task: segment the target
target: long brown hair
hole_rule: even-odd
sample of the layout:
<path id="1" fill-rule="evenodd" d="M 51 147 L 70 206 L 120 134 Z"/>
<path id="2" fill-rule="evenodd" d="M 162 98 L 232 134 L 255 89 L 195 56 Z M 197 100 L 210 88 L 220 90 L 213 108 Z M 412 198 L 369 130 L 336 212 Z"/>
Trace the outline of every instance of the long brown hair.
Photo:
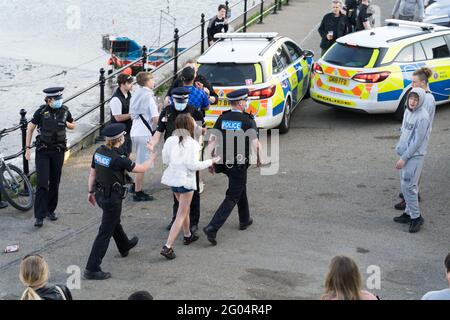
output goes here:
<path id="1" fill-rule="evenodd" d="M 339 300 L 361 300 L 362 278 L 357 265 L 351 258 L 344 256 L 337 256 L 332 259 L 325 282 L 325 291 L 321 299 L 330 299 L 335 298 Z"/>
<path id="2" fill-rule="evenodd" d="M 24 258 L 21 263 L 20 268 L 20 272 L 19 277 L 21 281 L 26 288 L 22 295 L 21 300 L 42 300 L 40 296 L 36 292 L 36 290 L 41 288 L 47 284 L 49 276 L 49 271 L 48 266 L 45 260 L 41 256 L 37 255 L 32 255 Z"/>
<path id="3" fill-rule="evenodd" d="M 177 116 L 175 123 L 176 128 L 175 133 L 179 138 L 179 143 L 182 144 L 184 139 L 188 136 L 189 136 L 194 139 L 194 128 L 195 130 L 194 120 L 190 114 L 186 113 L 185 114 L 181 114 Z"/>

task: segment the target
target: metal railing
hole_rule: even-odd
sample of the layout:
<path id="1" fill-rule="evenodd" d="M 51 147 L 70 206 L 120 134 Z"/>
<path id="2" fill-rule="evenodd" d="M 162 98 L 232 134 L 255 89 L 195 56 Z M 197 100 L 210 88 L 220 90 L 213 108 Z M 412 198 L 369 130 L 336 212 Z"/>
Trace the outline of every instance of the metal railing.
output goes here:
<path id="1" fill-rule="evenodd" d="M 167 77 L 157 84 L 154 89 L 156 91 L 170 81 L 176 78 L 179 74 L 178 64 L 179 58 L 200 45 L 200 54 L 205 53 L 205 40 L 207 40 L 205 13 L 201 14 L 200 24 L 195 26 L 179 36 L 179 30 L 175 27 L 173 39 L 158 48 L 148 52 L 147 47 L 143 45 L 141 57 L 120 68 L 106 76 L 104 67 L 100 69 L 100 73 L 99 80 L 65 99 L 64 100 L 64 105 L 73 100 L 98 87 L 99 89 L 99 103 L 73 119 L 78 121 L 95 111 L 99 109 L 99 122 L 96 127 L 96 129 L 104 127 L 105 123 L 105 106 L 112 98 L 105 99 L 105 91 L 106 81 L 112 79 L 127 69 L 136 65 L 142 63 L 142 70 L 147 71 L 146 63 L 149 57 L 160 50 L 173 45 L 175 55 L 151 71 L 155 73 L 173 62 L 173 71 L 172 75 Z M 229 24 L 237 23 L 239 19 L 243 19 L 242 26 L 235 30 L 237 32 L 246 32 L 248 26 L 258 21 L 261 25 L 265 16 L 271 13 L 275 14 L 282 9 L 282 5 L 288 5 L 289 0 L 268 0 L 253 1 L 254 5 L 248 9 L 249 0 L 242 0 L 230 5 L 229 1 L 225 2 L 227 9 L 227 14 L 231 9 L 243 4 L 244 8 L 242 13 L 229 21 Z M 5 160 L 11 160 L 22 156 L 22 165 L 23 171 L 27 176 L 31 175 L 29 168 L 29 162 L 25 159 L 27 126 L 29 122 L 26 117 L 27 111 L 24 109 L 20 109 L 20 120 L 18 125 L 3 130 L 3 133 L 10 133 L 21 129 L 22 148 L 19 152 L 5 157 Z M 180 39 L 199 29 L 200 33 L 200 40 L 196 42 L 189 47 L 178 53 Z M 248 21 L 248 14 L 256 9 L 259 6 L 259 12 Z M 84 140 L 84 136 L 80 140 L 70 145 L 69 150 Z M 266 2 L 271 5 L 265 7 Z M 35 147 L 34 143 L 31 147 Z"/>

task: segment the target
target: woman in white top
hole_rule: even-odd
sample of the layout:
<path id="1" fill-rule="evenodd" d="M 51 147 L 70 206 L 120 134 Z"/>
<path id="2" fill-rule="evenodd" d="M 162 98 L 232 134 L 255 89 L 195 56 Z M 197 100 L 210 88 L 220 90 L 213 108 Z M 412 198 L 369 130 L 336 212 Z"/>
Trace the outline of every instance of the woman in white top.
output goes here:
<path id="1" fill-rule="evenodd" d="M 154 95 L 152 90 L 154 86 L 154 80 L 152 74 L 148 72 L 141 72 L 137 74 L 136 79 L 139 86 L 135 91 L 130 102 L 130 112 L 133 122 L 130 134 L 136 151 L 136 164 L 144 164 L 149 158 L 149 154 L 146 148 L 147 144 L 151 137 L 151 133 L 143 121 L 141 117 L 142 116 L 149 126 L 156 125 L 159 115 L 158 108 L 154 98 Z M 134 201 L 149 201 L 153 200 L 153 197 L 143 192 L 144 173 L 137 173 L 135 176 L 135 194 L 133 198 Z"/>
<path id="2" fill-rule="evenodd" d="M 190 114 L 180 114 L 176 119 L 176 128 L 174 135 L 167 139 L 164 145 L 162 153 L 163 163 L 169 166 L 164 171 L 161 182 L 166 185 L 171 186 L 175 196 L 179 202 L 179 206 L 176 218 L 171 228 L 166 244 L 163 248 L 160 253 L 168 259 L 174 259 L 175 255 L 173 245 L 178 235 L 183 227 L 184 239 L 183 243 L 186 245 L 198 240 L 198 236 L 190 232 L 190 224 L 189 217 L 190 205 L 196 185 L 196 171 L 204 170 L 220 160 L 220 157 L 203 161 L 199 161 L 200 153 L 200 145 L 194 138 L 195 121 Z"/>

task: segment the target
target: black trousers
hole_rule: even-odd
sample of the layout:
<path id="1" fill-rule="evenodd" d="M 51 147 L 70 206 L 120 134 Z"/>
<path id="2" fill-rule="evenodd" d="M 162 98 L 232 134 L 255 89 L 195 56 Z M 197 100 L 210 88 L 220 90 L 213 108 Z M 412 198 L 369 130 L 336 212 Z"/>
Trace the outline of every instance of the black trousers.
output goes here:
<path id="1" fill-rule="evenodd" d="M 238 206 L 239 223 L 246 223 L 249 221 L 250 217 L 248 200 L 246 191 L 247 175 L 247 165 L 236 165 L 231 168 L 228 168 L 224 166 L 223 173 L 227 175 L 228 179 L 228 189 L 226 192 L 226 197 L 215 213 L 209 225 L 213 227 L 217 231 L 222 227 L 233 210 L 236 205 Z"/>
<path id="2" fill-rule="evenodd" d="M 101 270 L 101 263 L 107 251 L 111 237 L 113 237 L 118 249 L 120 253 L 128 251 L 129 245 L 129 240 L 122 227 L 121 222 L 122 199 L 120 194 L 113 190 L 108 198 L 101 192 L 96 193 L 95 197 L 98 204 L 103 209 L 102 219 L 98 234 L 94 242 L 87 264 L 86 269 L 92 272 L 96 272 Z"/>
<path id="3" fill-rule="evenodd" d="M 44 219 L 49 213 L 53 213 L 56 209 L 58 202 L 59 187 L 63 164 L 65 151 L 51 150 L 41 150 L 36 152 L 36 157 L 35 161 L 36 169 L 37 183 L 36 196 L 34 208 L 35 212 L 35 218 Z"/>
<path id="4" fill-rule="evenodd" d="M 196 183 L 197 189 L 198 190 L 194 191 L 193 196 L 190 207 L 190 226 L 198 225 L 200 217 L 200 203 L 199 182 L 199 173 L 197 170 L 196 175 Z M 177 213 L 179 205 L 179 203 L 174 194 L 173 196 L 174 200 L 173 209 L 173 215 L 172 220 L 175 220 Z"/>

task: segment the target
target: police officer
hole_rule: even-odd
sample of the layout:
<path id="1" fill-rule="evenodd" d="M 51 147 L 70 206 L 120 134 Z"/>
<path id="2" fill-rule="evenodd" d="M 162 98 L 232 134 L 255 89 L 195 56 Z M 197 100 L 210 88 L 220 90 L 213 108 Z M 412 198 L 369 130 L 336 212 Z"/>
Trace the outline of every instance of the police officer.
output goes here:
<path id="1" fill-rule="evenodd" d="M 215 213 L 211 221 L 203 230 L 206 235 L 208 240 L 214 245 L 216 245 L 216 235 L 229 216 L 236 205 L 238 206 L 239 221 L 240 223 L 239 229 L 244 230 L 254 222 L 250 215 L 246 189 L 247 179 L 247 172 L 250 162 L 250 147 L 256 150 L 257 158 L 257 166 L 261 167 L 260 158 L 260 144 L 258 138 L 257 127 L 252 115 L 245 112 L 247 104 L 248 89 L 241 89 L 233 92 L 229 93 L 227 97 L 231 104 L 232 109 L 223 113 L 218 119 L 215 124 L 214 129 L 219 130 L 222 136 L 222 147 L 219 153 L 225 163 L 216 165 L 216 173 L 223 172 L 228 178 L 228 188 L 225 199 Z M 215 148 L 218 139 L 212 135 L 209 140 L 210 148 Z"/>
<path id="2" fill-rule="evenodd" d="M 197 130 L 199 135 L 206 132 L 206 128 L 204 128 L 204 118 L 202 112 L 191 105 L 188 104 L 190 90 L 185 87 L 174 88 L 171 92 L 173 103 L 165 108 L 160 114 L 157 128 L 150 144 L 152 150 L 159 142 L 164 133 L 164 140 L 166 140 L 172 135 L 175 130 L 175 120 L 179 114 L 190 113 L 198 125 Z M 199 181 L 199 172 L 196 173 L 197 179 L 197 190 L 194 192 L 191 204 L 190 216 L 191 232 L 194 233 L 198 230 L 198 226 L 200 215 L 200 204 Z M 166 230 L 170 230 L 172 225 L 175 220 L 178 209 L 178 202 L 174 195 L 173 216 Z"/>
<path id="3" fill-rule="evenodd" d="M 102 271 L 100 266 L 108 248 L 111 237 L 113 237 L 122 257 L 126 257 L 131 249 L 136 246 L 139 238 L 135 237 L 130 240 L 125 233 L 121 225 L 121 221 L 122 201 L 125 197 L 126 193 L 125 182 L 126 184 L 126 172 L 142 173 L 146 171 L 151 167 L 155 160 L 157 154 L 153 153 L 151 158 L 143 164 L 138 165 L 122 154 L 120 149 L 125 142 L 126 126 L 120 122 L 106 127 L 102 132 L 106 139 L 106 145 L 103 145 L 96 150 L 92 160 L 91 169 L 88 184 L 89 189 L 88 200 L 94 207 L 97 202 L 103 212 L 101 225 L 90 254 L 84 274 L 85 278 L 89 280 L 103 280 L 111 277 L 110 273 Z"/>
<path id="4" fill-rule="evenodd" d="M 26 141 L 26 159 L 30 161 L 31 155 L 30 148 L 34 130 L 38 127 L 38 134 L 36 138 L 36 157 L 35 162 L 36 168 L 37 182 L 35 206 L 35 227 L 42 227 L 44 219 L 47 217 L 52 221 L 56 221 L 58 218 L 55 212 L 58 202 L 58 193 L 65 152 L 67 149 L 66 129 L 74 129 L 76 125 L 68 108 L 63 103 L 62 97 L 63 87 L 56 87 L 43 90 L 46 95 L 45 100 L 46 104 L 41 106 L 35 113 L 31 121 L 28 126 Z"/>

